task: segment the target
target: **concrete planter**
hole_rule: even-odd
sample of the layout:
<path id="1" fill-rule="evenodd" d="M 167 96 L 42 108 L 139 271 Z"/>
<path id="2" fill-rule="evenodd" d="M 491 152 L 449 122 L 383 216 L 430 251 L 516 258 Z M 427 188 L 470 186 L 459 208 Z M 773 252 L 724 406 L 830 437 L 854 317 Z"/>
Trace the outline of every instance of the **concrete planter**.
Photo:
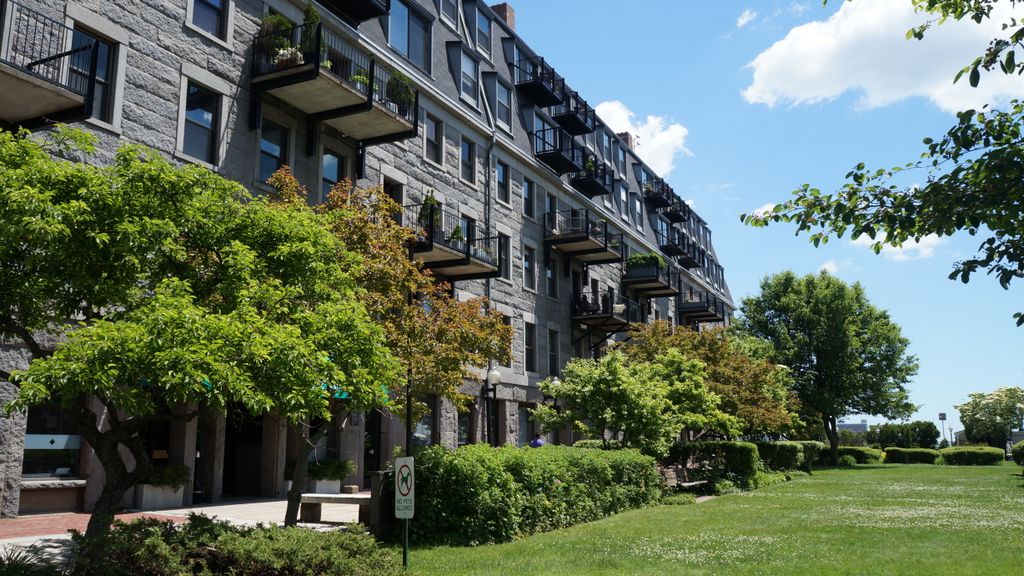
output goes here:
<path id="1" fill-rule="evenodd" d="M 323 494 L 341 494 L 341 480 L 319 480 L 309 479 L 307 482 L 307 488 L 309 492 Z"/>
<path id="2" fill-rule="evenodd" d="M 183 497 L 184 491 L 183 487 L 173 488 L 169 486 L 145 484 L 137 484 L 135 490 L 135 508 L 143 510 L 165 508 L 177 508 L 183 506 Z"/>

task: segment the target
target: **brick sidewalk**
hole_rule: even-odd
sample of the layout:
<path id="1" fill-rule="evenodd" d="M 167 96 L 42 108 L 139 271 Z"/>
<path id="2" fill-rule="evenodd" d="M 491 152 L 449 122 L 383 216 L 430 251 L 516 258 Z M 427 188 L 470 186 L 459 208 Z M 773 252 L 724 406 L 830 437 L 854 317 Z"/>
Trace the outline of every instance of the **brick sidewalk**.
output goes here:
<path id="1" fill-rule="evenodd" d="M 83 513 L 63 513 L 55 514 L 26 515 L 15 519 L 0 519 L 0 540 L 25 537 L 65 534 L 73 528 L 84 532 L 88 522 L 89 514 Z M 178 523 L 184 522 L 186 518 L 179 516 L 172 516 L 148 513 L 128 513 L 116 515 L 117 520 L 128 521 L 143 517 L 151 517 Z"/>

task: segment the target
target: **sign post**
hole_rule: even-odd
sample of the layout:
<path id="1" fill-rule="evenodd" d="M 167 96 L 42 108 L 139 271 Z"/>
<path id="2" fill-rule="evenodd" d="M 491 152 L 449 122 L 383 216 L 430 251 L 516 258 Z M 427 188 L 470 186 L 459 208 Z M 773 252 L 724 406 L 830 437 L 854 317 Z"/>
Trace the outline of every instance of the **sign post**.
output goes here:
<path id="1" fill-rule="evenodd" d="M 403 519 L 403 567 L 408 568 L 408 555 L 409 547 L 408 542 L 409 520 L 413 518 L 414 512 L 414 457 L 405 457 L 403 458 L 396 458 L 394 467 L 395 473 L 395 519 Z"/>
<path id="2" fill-rule="evenodd" d="M 944 424 L 946 420 L 946 413 L 942 413 L 940 412 L 938 416 L 940 423 L 940 428 L 942 431 L 943 440 L 946 438 L 946 433 Z M 950 437 L 949 444 L 952 444 L 952 439 Z"/>

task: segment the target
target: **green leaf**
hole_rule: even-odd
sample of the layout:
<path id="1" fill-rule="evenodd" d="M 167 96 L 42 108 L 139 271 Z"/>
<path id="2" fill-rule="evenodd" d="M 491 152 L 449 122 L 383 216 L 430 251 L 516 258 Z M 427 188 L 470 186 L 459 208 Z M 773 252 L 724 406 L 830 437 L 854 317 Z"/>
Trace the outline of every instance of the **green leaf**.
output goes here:
<path id="1" fill-rule="evenodd" d="M 977 87 L 980 82 L 980 72 L 977 66 L 976 66 L 971 69 L 969 78 L 969 82 L 972 87 Z"/>

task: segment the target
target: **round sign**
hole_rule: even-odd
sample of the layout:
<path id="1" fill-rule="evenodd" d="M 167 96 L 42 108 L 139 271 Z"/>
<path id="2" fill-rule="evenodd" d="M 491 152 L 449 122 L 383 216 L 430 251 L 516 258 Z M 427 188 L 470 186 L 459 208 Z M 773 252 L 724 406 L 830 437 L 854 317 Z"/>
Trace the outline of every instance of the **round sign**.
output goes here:
<path id="1" fill-rule="evenodd" d="M 407 465 L 403 464 L 398 471 L 398 492 L 403 497 L 409 496 L 412 490 L 413 486 L 412 469 Z"/>

